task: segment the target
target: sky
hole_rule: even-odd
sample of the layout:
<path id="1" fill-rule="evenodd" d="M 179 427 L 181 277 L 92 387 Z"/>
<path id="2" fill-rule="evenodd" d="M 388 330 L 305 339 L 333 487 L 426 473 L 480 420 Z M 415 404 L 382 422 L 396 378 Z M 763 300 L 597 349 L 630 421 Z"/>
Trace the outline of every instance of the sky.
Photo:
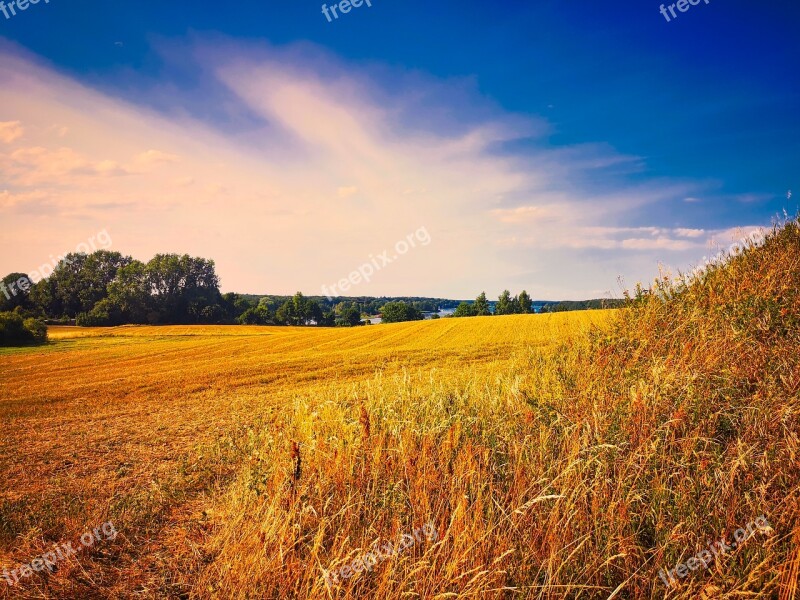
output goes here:
<path id="1" fill-rule="evenodd" d="M 369 262 L 373 272 L 348 287 L 346 295 L 411 295 L 462 299 L 524 289 L 540 300 L 621 297 L 622 291 L 666 271 L 687 270 L 757 228 L 797 213 L 800 194 L 800 5 L 794 0 L 773 0 L 762 5 L 742 0 L 703 0 L 680 8 L 651 0 L 580 1 L 371 0 L 343 11 L 319 0 L 139 3 L 116 0 L 41 0 L 23 10 L 0 7 L 0 273 L 29 272 L 96 239 L 110 239 L 109 248 L 145 261 L 157 253 L 184 253 L 214 259 L 224 292 L 318 295 Z"/>

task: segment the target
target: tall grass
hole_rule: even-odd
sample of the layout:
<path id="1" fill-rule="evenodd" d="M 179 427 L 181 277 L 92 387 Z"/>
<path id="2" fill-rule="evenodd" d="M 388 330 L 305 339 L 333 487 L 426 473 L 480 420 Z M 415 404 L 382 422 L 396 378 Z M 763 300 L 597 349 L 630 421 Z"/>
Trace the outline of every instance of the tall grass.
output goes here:
<path id="1" fill-rule="evenodd" d="M 453 373 L 424 368 L 380 375 L 343 393 L 340 389 L 322 390 L 316 397 L 298 396 L 292 411 L 272 415 L 253 429 L 244 450 L 251 462 L 219 502 L 221 510 L 199 560 L 197 596 L 329 598 L 753 598 L 798 599 L 800 550 L 800 231 L 793 221 L 771 232 L 764 244 L 731 256 L 686 288 L 667 295 L 641 291 L 610 325 L 556 347 L 530 348 L 508 365 L 468 365 Z M 409 552 L 331 587 L 323 573 L 431 520 L 440 536 L 434 545 L 415 545 Z M 667 588 L 657 575 L 764 514 L 773 528 Z M 303 466 L 301 477 L 294 468 L 298 447 Z"/>

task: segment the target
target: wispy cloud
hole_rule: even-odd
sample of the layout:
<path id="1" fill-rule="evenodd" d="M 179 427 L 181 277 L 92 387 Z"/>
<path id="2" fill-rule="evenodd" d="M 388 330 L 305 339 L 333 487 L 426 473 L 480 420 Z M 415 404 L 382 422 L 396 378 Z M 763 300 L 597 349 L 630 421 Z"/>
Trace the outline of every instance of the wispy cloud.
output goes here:
<path id="1" fill-rule="evenodd" d="M 200 42 L 180 57 L 192 56 L 210 94 L 197 95 L 210 103 L 224 97 L 226 114 L 238 113 L 250 126 L 233 130 L 220 121 L 192 116 L 192 98 L 174 96 L 174 106 L 149 107 L 136 100 L 94 89 L 9 51 L 0 66 L 0 104 L 13 120 L 0 124 L 0 176 L 6 189 L 0 191 L 6 236 L 0 244 L 0 266 L 9 272 L 71 245 L 99 227 L 114 231 L 116 248 L 146 258 L 159 251 L 184 251 L 215 258 L 225 289 L 259 292 L 311 291 L 422 224 L 436 241 L 363 287 L 363 293 L 469 296 L 485 288 L 490 294 L 514 283 L 545 294 L 578 297 L 612 286 L 619 273 L 636 279 L 656 272 L 656 260 L 686 259 L 707 244 L 713 229 L 691 228 L 677 222 L 648 222 L 648 212 L 655 206 L 699 196 L 701 184 L 643 179 L 644 161 L 617 153 L 605 143 L 553 148 L 545 137 L 549 126 L 540 116 L 509 114 L 459 81 L 440 81 L 415 74 L 347 63 L 307 46 L 276 48 Z"/>
<path id="2" fill-rule="evenodd" d="M 22 136 L 24 132 L 22 125 L 19 121 L 10 121 L 6 122 L 0 122 L 0 142 L 10 144 Z"/>

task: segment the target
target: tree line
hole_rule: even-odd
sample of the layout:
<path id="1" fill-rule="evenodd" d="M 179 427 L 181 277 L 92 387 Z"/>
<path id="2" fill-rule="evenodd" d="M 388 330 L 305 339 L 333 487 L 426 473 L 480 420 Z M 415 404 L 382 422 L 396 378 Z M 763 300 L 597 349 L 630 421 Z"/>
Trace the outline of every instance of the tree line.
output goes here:
<path id="1" fill-rule="evenodd" d="M 158 254 L 146 263 L 110 250 L 98 250 L 92 253 L 69 253 L 57 264 L 50 276 L 35 283 L 24 273 L 10 273 L 0 281 L 0 313 L 11 312 L 17 316 L 6 323 L 9 330 L 18 330 L 18 319 L 40 318 L 55 322 L 74 322 L 82 326 L 110 326 L 128 324 L 232 324 L 350 326 L 360 325 L 364 316 L 381 314 L 385 322 L 421 319 L 424 312 L 433 312 L 454 305 L 453 301 L 425 298 L 345 298 L 305 297 L 300 291 L 293 296 L 259 296 L 220 292 L 214 261 L 184 254 Z"/>
<path id="2" fill-rule="evenodd" d="M 486 316 L 493 315 L 529 314 L 534 312 L 532 300 L 529 294 L 524 290 L 518 295 L 513 298 L 508 290 L 504 290 L 500 295 L 494 305 L 494 312 L 492 312 L 489 302 L 484 291 L 472 302 L 461 302 L 456 309 L 453 315 L 455 317 Z"/>
<path id="3" fill-rule="evenodd" d="M 371 315 L 380 315 L 383 322 L 389 323 L 424 319 L 424 313 L 435 313 L 444 308 L 455 308 L 454 317 L 535 313 L 530 295 L 524 290 L 514 297 L 505 289 L 496 302 L 489 302 L 484 291 L 472 302 L 413 297 L 389 298 L 306 297 L 298 291 L 294 296 L 260 296 L 220 292 L 214 261 L 185 254 L 158 254 L 146 263 L 114 251 L 98 250 L 92 253 L 69 253 L 59 262 L 49 276 L 35 283 L 24 273 L 12 273 L 0 280 L 0 341 L 13 338 L 27 341 L 41 339 L 46 329 L 38 319 L 64 323 L 73 321 L 82 326 L 111 326 L 127 324 L 235 324 L 346 327 L 358 326 Z M 609 307 L 617 302 L 597 301 L 550 303 L 541 307 L 542 312 Z"/>

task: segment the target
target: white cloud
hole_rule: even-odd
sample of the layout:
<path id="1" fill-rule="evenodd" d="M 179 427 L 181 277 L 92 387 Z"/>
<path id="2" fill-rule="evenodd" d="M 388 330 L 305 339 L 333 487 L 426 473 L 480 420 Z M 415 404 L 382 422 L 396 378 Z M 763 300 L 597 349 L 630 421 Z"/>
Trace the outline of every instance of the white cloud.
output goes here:
<path id="1" fill-rule="evenodd" d="M 656 270 L 656 259 L 700 249 L 711 231 L 641 223 L 648 207 L 699 192 L 696 185 L 661 181 L 632 185 L 610 180 L 602 191 L 582 182 L 588 169 L 596 176 L 605 168 L 641 170 L 640 159 L 619 155 L 603 144 L 551 149 L 541 134 L 547 129 L 539 118 L 508 114 L 495 107 L 480 121 L 460 117 L 459 106 L 487 100 L 465 96 L 449 83 L 391 74 L 406 93 L 389 93 L 374 73 L 329 57 L 310 61 L 303 49 L 278 50 L 212 46 L 216 57 L 205 76 L 253 121 L 246 134 L 235 135 L 213 122 L 164 115 L 91 88 L 27 60 L 8 55 L 0 65 L 0 104 L 19 129 L 0 124 L 0 139 L 9 145 L 0 156 L 0 175 L 7 189 L 0 196 L 6 235 L 0 243 L 0 271 L 25 267 L 103 228 L 115 230 L 115 248 L 143 259 L 164 251 L 187 252 L 215 259 L 225 291 L 289 293 L 299 290 L 312 294 L 424 225 L 433 242 L 402 257 L 353 294 L 419 294 L 466 298 L 484 289 L 491 294 L 511 285 L 578 298 L 613 286 L 618 274 L 638 276 Z M 498 153 L 497 146 L 520 137 L 535 141 L 535 152 Z M 431 111 L 453 117 L 445 126 L 418 106 L 418 97 L 444 98 Z M 24 145 L 19 123 L 26 123 Z"/>
<path id="2" fill-rule="evenodd" d="M 24 132 L 22 125 L 19 121 L 10 121 L 6 122 L 0 122 L 0 141 L 9 144 L 23 136 Z"/>
<path id="3" fill-rule="evenodd" d="M 175 163 L 179 161 L 179 157 L 177 155 L 150 149 L 140 154 L 135 158 L 135 162 L 139 165 L 149 166 L 153 165 Z"/>
<path id="4" fill-rule="evenodd" d="M 339 187 L 337 191 L 338 198 L 345 199 L 354 195 L 358 192 L 358 188 L 355 186 L 345 186 L 343 187 Z"/>

